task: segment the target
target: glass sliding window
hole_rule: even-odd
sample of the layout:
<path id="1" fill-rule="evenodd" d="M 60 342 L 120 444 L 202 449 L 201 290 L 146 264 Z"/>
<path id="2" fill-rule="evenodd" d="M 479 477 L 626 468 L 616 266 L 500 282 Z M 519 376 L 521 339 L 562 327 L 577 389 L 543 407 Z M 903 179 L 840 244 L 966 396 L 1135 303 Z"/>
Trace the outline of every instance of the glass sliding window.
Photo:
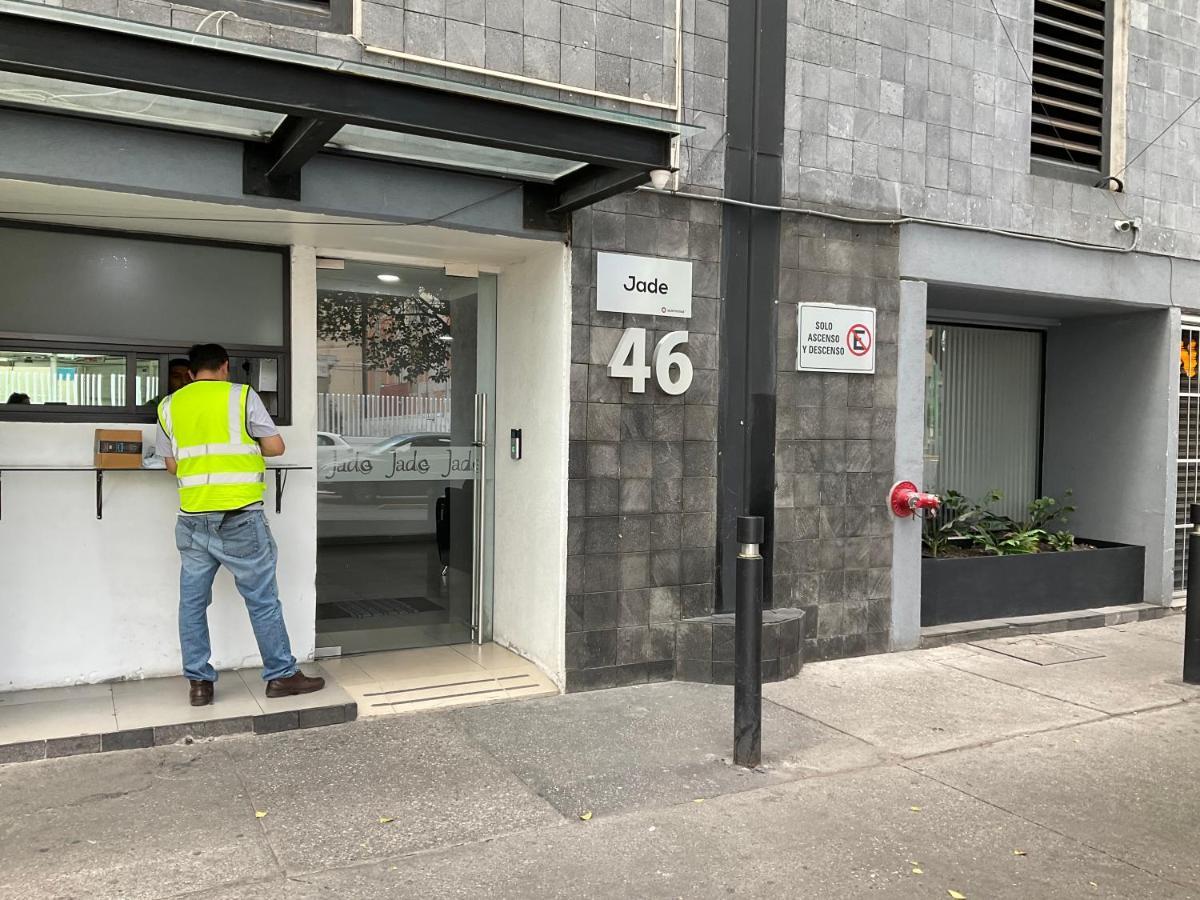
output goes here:
<path id="1" fill-rule="evenodd" d="M 127 357 L 117 355 L 11 350 L 0 350 L 0 393 L 6 399 L 15 394 L 27 396 L 29 405 L 42 406 L 98 407 L 125 407 L 126 401 Z"/>
<path id="2" fill-rule="evenodd" d="M 931 324 L 927 329 L 925 461 L 925 481 L 931 491 L 942 494 L 952 489 L 974 500 L 995 489 L 1004 496 L 992 509 L 1015 518 L 1023 518 L 1027 504 L 1038 496 L 1040 488 L 1043 376 L 1043 333 L 1030 331 Z"/>
<path id="3" fill-rule="evenodd" d="M 146 358 L 138 357 L 136 364 L 136 372 L 134 388 L 134 404 L 138 407 L 147 407 L 155 408 L 159 399 L 165 394 L 165 390 L 160 393 L 162 361 L 158 358 Z"/>

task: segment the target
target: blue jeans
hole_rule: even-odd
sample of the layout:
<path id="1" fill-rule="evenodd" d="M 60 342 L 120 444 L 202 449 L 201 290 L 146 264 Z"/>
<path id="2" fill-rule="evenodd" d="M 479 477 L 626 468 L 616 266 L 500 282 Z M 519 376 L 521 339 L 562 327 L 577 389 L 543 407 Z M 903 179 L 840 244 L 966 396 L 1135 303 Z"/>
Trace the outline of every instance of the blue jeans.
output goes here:
<path id="1" fill-rule="evenodd" d="M 261 509 L 228 513 L 219 512 L 195 516 L 179 516 L 176 525 L 176 544 L 181 556 L 179 628 L 184 676 L 191 680 L 216 681 L 217 674 L 210 661 L 211 650 L 207 611 L 212 602 L 212 586 L 218 569 L 222 564 L 232 573 L 238 590 L 244 599 L 264 666 L 263 680 L 286 678 L 297 670 L 284 620 L 276 582 L 277 548 Z"/>

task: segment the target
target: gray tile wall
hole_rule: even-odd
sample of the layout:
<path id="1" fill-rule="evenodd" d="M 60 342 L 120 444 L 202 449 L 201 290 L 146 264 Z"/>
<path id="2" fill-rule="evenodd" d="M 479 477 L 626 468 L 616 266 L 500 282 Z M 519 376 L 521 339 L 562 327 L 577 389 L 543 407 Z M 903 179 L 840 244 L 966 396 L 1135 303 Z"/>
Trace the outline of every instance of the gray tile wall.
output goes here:
<path id="1" fill-rule="evenodd" d="M 675 3 L 651 0 L 600 3 L 562 0 L 368 0 L 362 5 L 363 37 L 367 44 L 592 90 L 663 103 L 673 103 L 675 75 Z"/>
<path id="2" fill-rule="evenodd" d="M 569 533 L 567 569 L 567 687 L 571 691 L 674 678 L 676 627 L 680 620 L 713 612 L 716 529 L 716 423 L 719 357 L 721 210 L 716 204 L 639 193 L 611 200 L 575 215 L 573 234 L 573 287 L 569 477 Z M 693 260 L 693 315 L 689 321 L 596 312 L 595 307 L 595 251 L 617 251 Z M 647 327 L 651 344 L 668 331 L 687 328 L 690 336 L 687 351 L 696 372 L 691 388 L 681 396 L 666 396 L 651 379 L 644 394 L 631 393 L 628 380 L 609 379 L 606 367 L 624 327 Z"/>
<path id="3" fill-rule="evenodd" d="M 1112 229 L 1112 219 L 1144 216 L 1143 247 L 1191 257 L 1200 256 L 1200 238 L 1195 151 L 1200 134 L 1200 113 L 1194 110 L 1123 175 L 1128 193 L 1119 196 L 1088 186 L 1030 174 L 1028 144 L 1031 90 L 1024 72 L 1031 69 L 1034 0 L 996 0 L 999 17 L 988 0 L 789 0 L 785 194 L 791 201 L 928 217 L 1108 244 L 1127 242 Z M 1134 156 L 1200 93 L 1200 5 L 1172 0 L 1131 0 L 1127 156 Z M 1004 29 L 1022 54 L 1019 65 Z"/>
<path id="4" fill-rule="evenodd" d="M 804 661 L 887 650 L 890 621 L 891 571 L 891 521 L 883 501 L 894 474 L 896 395 L 896 349 L 899 297 L 897 230 L 889 227 L 853 226 L 808 216 L 785 217 L 781 240 L 781 287 L 778 311 L 778 345 L 774 587 L 774 606 L 804 608 Z M 799 302 L 832 302 L 876 308 L 876 374 L 802 374 L 796 371 L 797 311 Z"/>

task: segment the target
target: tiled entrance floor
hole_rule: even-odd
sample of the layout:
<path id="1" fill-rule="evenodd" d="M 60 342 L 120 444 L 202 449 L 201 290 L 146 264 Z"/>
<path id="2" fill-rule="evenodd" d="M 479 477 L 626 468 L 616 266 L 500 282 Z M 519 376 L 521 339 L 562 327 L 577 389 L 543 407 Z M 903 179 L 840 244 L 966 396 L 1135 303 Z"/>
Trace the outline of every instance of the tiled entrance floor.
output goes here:
<path id="1" fill-rule="evenodd" d="M 315 694 L 277 699 L 267 699 L 258 668 L 220 672 L 212 706 L 190 707 L 186 679 L 178 677 L 0 693 L 0 763 L 174 743 L 187 737 L 202 738 L 245 732 L 265 733 L 347 722 L 359 715 L 383 715 L 435 707 L 477 704 L 558 693 L 555 685 L 532 664 L 506 649 L 490 644 L 382 652 L 302 664 L 305 672 L 326 676 L 327 686 Z"/>
<path id="2" fill-rule="evenodd" d="M 360 716 L 384 715 L 430 708 L 477 704 L 528 697 L 556 694 L 558 689 L 536 666 L 511 651 L 493 644 L 479 646 L 467 644 L 375 653 L 321 660 L 323 664 L 357 703 Z"/>

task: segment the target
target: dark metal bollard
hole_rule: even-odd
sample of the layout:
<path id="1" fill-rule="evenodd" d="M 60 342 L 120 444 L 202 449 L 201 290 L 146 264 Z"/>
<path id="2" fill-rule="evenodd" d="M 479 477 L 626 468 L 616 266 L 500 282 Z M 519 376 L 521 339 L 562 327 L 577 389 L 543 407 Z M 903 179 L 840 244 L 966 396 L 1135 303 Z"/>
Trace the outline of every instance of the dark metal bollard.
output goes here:
<path id="1" fill-rule="evenodd" d="M 1183 681 L 1192 684 L 1200 684 L 1200 504 L 1190 504 L 1190 514 L 1192 529 L 1188 535 L 1188 570 L 1186 590 L 1186 606 L 1183 675 Z"/>
<path id="2" fill-rule="evenodd" d="M 734 733 L 734 763 L 748 768 L 758 767 L 761 760 L 762 654 L 763 582 L 764 564 L 759 548 L 764 536 L 764 519 L 758 516 L 742 516 L 737 519 L 737 540 L 740 546 L 736 564 Z"/>

